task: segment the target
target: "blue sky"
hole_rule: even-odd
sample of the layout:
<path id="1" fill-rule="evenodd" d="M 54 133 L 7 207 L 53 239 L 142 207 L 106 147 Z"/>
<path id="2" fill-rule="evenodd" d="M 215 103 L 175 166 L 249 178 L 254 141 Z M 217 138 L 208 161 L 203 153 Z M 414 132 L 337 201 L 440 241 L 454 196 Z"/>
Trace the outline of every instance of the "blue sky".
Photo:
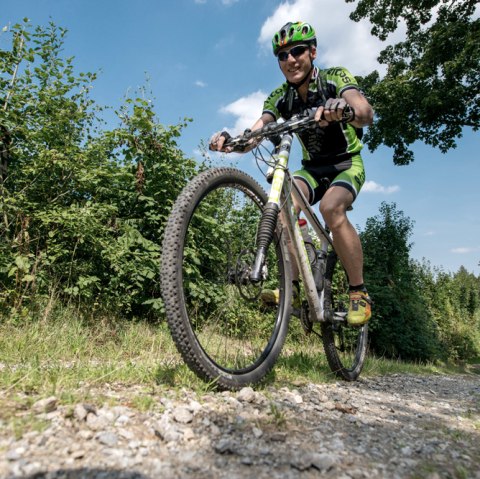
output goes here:
<path id="1" fill-rule="evenodd" d="M 50 20 L 69 31 L 65 45 L 65 56 L 74 56 L 77 72 L 98 72 L 99 76 L 92 91 L 92 97 L 100 104 L 118 108 L 128 94 L 147 84 L 153 94 L 159 121 L 166 125 L 178 124 L 185 116 L 193 119 L 179 140 L 179 145 L 187 156 L 198 157 L 200 141 L 207 141 L 213 132 L 226 128 L 235 134 L 250 126 L 260 114 L 264 98 L 284 80 L 270 49 L 270 40 L 275 30 L 290 20 L 307 20 L 316 28 L 319 47 L 317 63 L 320 67 L 343 66 L 358 76 L 382 67 L 375 60 L 383 44 L 370 35 L 368 22 L 354 23 L 347 18 L 353 6 L 340 0 L 292 0 L 285 2 L 270 0 L 135 0 L 17 0 L 10 2 L 3 0 L 0 12 L 0 28 L 17 23 L 27 16 L 33 24 L 45 25 Z M 444 154 L 422 144 L 414 144 L 415 162 L 407 166 L 394 166 L 389 148 L 381 148 L 373 153 L 364 148 L 367 183 L 358 198 L 350 215 L 351 222 L 363 229 L 367 218 L 376 215 L 381 202 L 394 202 L 414 223 L 412 257 L 420 260 L 424 257 L 432 265 L 454 273 L 462 265 L 475 274 L 480 274 L 480 223 L 478 211 L 480 200 L 478 159 L 479 135 L 466 128 L 456 150 Z M 214 159 L 223 163 L 235 162 L 259 179 L 250 155 Z M 4 33 L 0 38 L 0 48 L 8 48 L 7 38 Z M 393 35 L 392 40 L 402 39 L 401 29 Z M 106 120 L 113 123 L 113 115 L 106 113 Z M 300 165 L 295 158 L 291 166 L 295 169 Z"/>

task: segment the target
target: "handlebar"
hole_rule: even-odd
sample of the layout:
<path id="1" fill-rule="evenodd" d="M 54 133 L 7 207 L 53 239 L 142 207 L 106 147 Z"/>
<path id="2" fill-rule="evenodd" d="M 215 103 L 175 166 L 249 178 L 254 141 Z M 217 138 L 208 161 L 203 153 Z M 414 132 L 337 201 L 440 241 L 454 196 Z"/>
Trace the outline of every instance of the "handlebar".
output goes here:
<path id="1" fill-rule="evenodd" d="M 229 146 L 233 147 L 234 151 L 242 151 L 250 144 L 252 140 L 256 140 L 260 142 L 265 139 L 273 139 L 285 134 L 297 132 L 310 128 L 315 127 L 317 123 L 314 118 L 317 109 L 309 109 L 302 113 L 292 116 L 292 118 L 282 123 L 272 122 L 259 129 L 252 131 L 248 129 L 242 134 L 235 137 L 231 137 L 225 142 L 225 146 Z M 348 104 L 343 111 L 341 123 L 345 123 L 351 121 L 355 118 L 355 113 L 353 108 Z"/>

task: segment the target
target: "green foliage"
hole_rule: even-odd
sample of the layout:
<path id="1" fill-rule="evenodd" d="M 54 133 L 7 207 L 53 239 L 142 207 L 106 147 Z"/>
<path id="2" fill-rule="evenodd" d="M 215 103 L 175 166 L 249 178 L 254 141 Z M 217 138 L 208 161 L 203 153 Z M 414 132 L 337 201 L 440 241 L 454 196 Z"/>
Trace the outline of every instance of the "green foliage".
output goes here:
<path id="1" fill-rule="evenodd" d="M 408 241 L 413 227 L 412 222 L 397 209 L 395 204 L 382 203 L 379 216 L 368 219 L 364 230 L 361 234 L 365 255 L 366 282 L 374 302 L 374 318 L 371 323 L 372 348 L 379 354 L 385 354 L 390 357 L 400 357 L 407 360 L 414 359 L 426 360 L 431 359 L 437 355 L 434 326 L 427 314 L 421 294 L 415 287 L 409 257 L 410 245 Z"/>
<path id="2" fill-rule="evenodd" d="M 411 245 L 409 241 L 413 226 L 412 222 L 396 209 L 396 205 L 383 203 L 378 216 L 368 219 L 364 230 L 361 234 L 365 257 L 365 274 L 370 293 L 374 301 L 374 314 L 371 323 L 371 347 L 377 354 L 408 360 L 467 360 L 480 356 L 480 280 L 462 268 L 453 276 L 441 272 L 433 273 L 427 264 L 422 264 L 412 261 L 409 256 Z"/>
<path id="3" fill-rule="evenodd" d="M 376 122 L 369 128 L 365 139 L 372 151 L 382 144 L 394 148 L 394 163 L 407 164 L 415 159 L 409 145 L 419 140 L 438 148 L 444 152 L 456 146 L 456 139 L 462 136 L 462 129 L 467 126 L 477 130 L 480 124 L 480 20 L 473 17 L 478 0 L 454 0 L 450 2 L 443 0 L 345 0 L 358 3 L 350 18 L 357 21 L 367 18 L 373 24 L 372 33 L 385 41 L 390 33 L 395 31 L 400 21 L 404 21 L 407 27 L 406 41 L 387 46 L 380 54 L 379 62 L 387 66 L 387 73 L 382 79 L 376 71 L 359 80 L 376 110 Z"/>
<path id="4" fill-rule="evenodd" d="M 162 127 L 155 115 L 155 106 L 143 89 L 137 97 L 127 98 L 118 111 L 119 126 L 111 131 L 103 128 L 101 117 L 102 110 L 89 96 L 96 74 L 74 72 L 73 59 L 62 57 L 66 31 L 53 25 L 34 28 L 27 23 L 14 26 L 0 37 L 0 230 L 0 316 L 9 316 L 21 324 L 24 318 L 45 319 L 57 306 L 83 311 L 86 317 L 100 317 L 104 314 L 156 316 L 162 309 L 158 280 L 161 239 L 165 222 L 174 200 L 187 181 L 204 167 L 185 157 L 176 142 L 187 122 L 176 126 Z M 427 360 L 440 358 L 466 360 L 480 355 L 480 279 L 462 269 L 453 275 L 431 270 L 427 265 L 411 261 L 409 239 L 414 225 L 393 205 L 382 204 L 379 216 L 369 219 L 361 236 L 364 244 L 366 280 L 375 303 L 372 324 L 372 347 L 378 353 L 405 359 Z M 186 279 L 190 282 L 190 300 L 205 321 L 211 311 L 230 301 L 228 286 L 222 291 L 211 278 L 219 277 L 218 264 L 225 266 L 224 274 L 234 265 L 239 251 L 247 247 L 245 239 L 255 237 L 259 210 L 255 206 L 235 203 L 235 196 L 226 190 L 210 196 L 195 219 L 185 258 Z M 224 317 L 240 336 L 250 324 L 264 321 L 243 305 Z M 8 49 L 3 47 L 7 37 L 11 43 Z"/>
<path id="5" fill-rule="evenodd" d="M 462 267 L 454 274 L 448 274 L 438 269 L 433 271 L 427 263 L 414 265 L 417 281 L 416 286 L 421 290 L 427 305 L 427 310 L 437 326 L 438 334 L 442 350 L 450 360 L 465 361 L 480 357 L 480 279 Z"/>
<path id="6" fill-rule="evenodd" d="M 144 92 L 137 98 L 128 98 L 118 112 L 120 127 L 110 131 L 101 129 L 100 108 L 88 97 L 96 74 L 74 72 L 73 59 L 61 57 L 66 31 L 51 23 L 46 27 L 33 27 L 25 23 L 10 28 L 11 49 L 0 50 L 0 146 L 1 158 L 0 197 L 0 290 L 2 310 L 23 314 L 44 296 L 80 305 L 87 302 L 97 308 L 129 313 L 141 310 L 146 312 L 161 308 L 158 283 L 159 249 L 164 223 L 173 200 L 185 183 L 196 171 L 196 165 L 178 149 L 176 141 L 186 124 L 166 128 L 159 124 L 155 116 L 153 102 L 145 98 Z"/>

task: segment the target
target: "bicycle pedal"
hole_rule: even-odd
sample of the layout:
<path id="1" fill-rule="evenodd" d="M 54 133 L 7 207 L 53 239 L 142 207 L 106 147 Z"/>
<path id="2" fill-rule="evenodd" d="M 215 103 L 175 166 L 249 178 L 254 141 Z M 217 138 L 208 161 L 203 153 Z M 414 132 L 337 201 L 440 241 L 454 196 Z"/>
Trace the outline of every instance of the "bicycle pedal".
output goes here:
<path id="1" fill-rule="evenodd" d="M 335 312 L 333 316 L 333 320 L 336 322 L 346 322 L 347 312 Z"/>

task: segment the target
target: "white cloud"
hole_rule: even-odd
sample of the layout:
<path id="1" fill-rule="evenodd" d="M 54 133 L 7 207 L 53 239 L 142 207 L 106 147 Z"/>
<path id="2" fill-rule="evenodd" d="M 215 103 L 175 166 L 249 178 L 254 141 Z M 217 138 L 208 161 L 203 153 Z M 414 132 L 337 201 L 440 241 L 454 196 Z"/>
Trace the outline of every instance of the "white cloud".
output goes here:
<path id="1" fill-rule="evenodd" d="M 241 98 L 221 108 L 221 112 L 233 115 L 233 116 L 237 117 L 234 127 L 228 130 L 234 135 L 242 133 L 247 128 L 251 128 L 251 127 L 261 115 L 264 101 L 267 96 L 267 94 L 259 90 L 247 96 Z"/>
<path id="2" fill-rule="evenodd" d="M 203 88 L 207 86 L 208 85 L 204 82 L 200 80 L 197 80 L 195 83 L 195 85 L 201 88 Z"/>
<path id="3" fill-rule="evenodd" d="M 281 4 L 263 24 L 258 40 L 261 46 L 271 54 L 271 40 L 275 32 L 288 21 L 307 21 L 312 24 L 316 31 L 318 47 L 316 63 L 321 67 L 344 66 L 355 75 L 365 75 L 376 69 L 383 73 L 384 69 L 376 60 L 380 51 L 387 45 L 371 35 L 371 24 L 365 20 L 357 23 L 348 18 L 355 6 L 342 0 L 296 0 L 291 3 L 287 2 Z M 403 38 L 405 29 L 401 27 L 392 34 L 388 41 L 397 42 Z"/>
<path id="4" fill-rule="evenodd" d="M 455 254 L 464 254 L 473 253 L 479 251 L 480 251 L 480 247 L 457 247 L 459 248 L 455 248 L 451 249 L 451 252 Z"/>
<path id="5" fill-rule="evenodd" d="M 379 184 L 374 181 L 368 180 L 367 180 L 363 186 L 362 188 L 362 192 L 364 192 L 390 194 L 397 192 L 401 189 L 398 185 L 388 186 L 386 187 Z"/>

